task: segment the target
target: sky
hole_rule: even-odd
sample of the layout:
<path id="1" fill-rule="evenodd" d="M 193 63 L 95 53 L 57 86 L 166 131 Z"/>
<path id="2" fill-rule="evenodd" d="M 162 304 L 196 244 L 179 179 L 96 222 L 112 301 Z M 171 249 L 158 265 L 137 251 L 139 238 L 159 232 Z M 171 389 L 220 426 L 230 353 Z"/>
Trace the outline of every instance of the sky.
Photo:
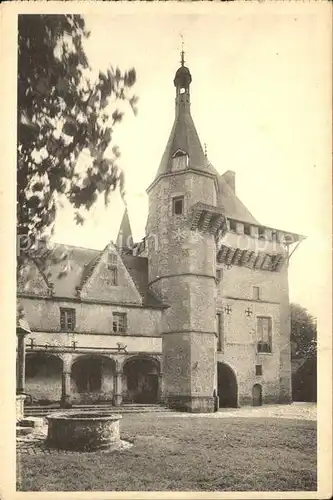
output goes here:
<path id="1" fill-rule="evenodd" d="M 91 35 L 85 46 L 87 56 L 94 71 L 105 70 L 110 64 L 124 70 L 135 67 L 138 79 L 133 91 L 139 96 L 137 117 L 128 109 L 122 122 L 115 130 L 112 145 L 117 144 L 121 151 L 121 164 L 126 176 L 126 200 L 135 241 L 143 238 L 147 214 L 147 188 L 155 176 L 173 123 L 175 90 L 172 80 L 180 62 L 181 39 L 183 35 L 186 64 L 192 73 L 191 96 L 191 112 L 202 144 L 206 143 L 209 160 L 220 173 L 230 169 L 236 172 L 236 193 L 254 216 L 264 225 L 308 236 L 292 256 L 290 263 L 290 298 L 307 308 L 316 316 L 323 304 L 323 294 L 330 276 L 327 267 L 327 258 L 331 250 L 331 231 L 329 206 L 331 182 L 330 157 L 327 146 L 330 140 L 330 36 L 327 12 L 315 11 L 303 4 L 302 8 L 276 10 L 222 7 L 210 14 L 199 9 L 160 13 L 155 10 L 134 14 L 88 14 L 84 16 Z M 115 240 L 123 213 L 124 205 L 118 193 L 114 193 L 106 210 L 101 201 L 89 214 L 82 228 L 71 221 L 71 209 L 65 205 L 57 219 L 54 241 L 92 248 L 104 248 L 110 240 Z"/>

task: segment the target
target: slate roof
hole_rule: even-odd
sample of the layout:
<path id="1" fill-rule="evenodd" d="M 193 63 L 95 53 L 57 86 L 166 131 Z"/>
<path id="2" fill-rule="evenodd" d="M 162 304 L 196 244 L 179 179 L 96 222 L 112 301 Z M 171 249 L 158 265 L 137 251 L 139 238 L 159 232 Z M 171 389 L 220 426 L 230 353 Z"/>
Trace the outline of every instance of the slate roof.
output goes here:
<path id="1" fill-rule="evenodd" d="M 77 298 L 77 287 L 81 288 L 90 275 L 102 252 L 100 250 L 96 250 L 72 246 L 68 245 L 56 244 L 52 253 L 46 264 L 45 274 L 48 280 L 53 286 L 53 296 L 71 298 Z M 63 261 L 53 262 L 52 258 L 54 255 L 54 260 L 59 260 L 61 255 L 68 255 L 68 259 L 64 259 Z"/>
<path id="2" fill-rule="evenodd" d="M 194 122 L 191 115 L 189 102 L 182 101 L 182 97 L 178 95 L 176 99 L 176 113 L 173 126 L 163 155 L 155 177 L 155 181 L 159 176 L 171 173 L 173 155 L 179 150 L 183 151 L 188 154 L 189 161 L 188 166 L 189 168 L 212 174 L 217 178 L 220 193 L 217 205 L 224 208 L 226 217 L 245 222 L 255 224 L 259 224 L 258 222 L 239 199 L 223 177 L 213 166 L 207 159 L 202 147 Z M 188 68 L 182 67 L 177 72 L 189 72 Z M 175 83 L 177 78 L 176 72 Z"/>
<path id="3" fill-rule="evenodd" d="M 46 263 L 46 267 L 44 273 L 47 277 L 48 282 L 53 286 L 53 296 L 72 299 L 78 298 L 77 289 L 81 289 L 83 285 L 91 275 L 95 267 L 98 263 L 104 251 L 61 244 L 56 244 L 49 258 Z M 143 298 L 143 306 L 161 308 L 166 307 L 148 288 L 148 259 L 141 257 L 134 257 L 130 255 L 122 255 L 121 258 L 140 294 Z M 67 253 L 68 257 L 62 261 L 54 262 Z"/>
<path id="4" fill-rule="evenodd" d="M 172 155 L 179 149 L 187 153 L 189 157 L 189 168 L 198 169 L 204 171 L 210 171 L 207 167 L 207 163 L 203 149 L 190 112 L 186 110 L 181 110 L 176 116 L 169 138 L 156 175 L 156 178 L 164 174 L 171 172 L 172 164 Z"/>
<path id="5" fill-rule="evenodd" d="M 120 226 L 116 242 L 116 247 L 119 248 L 129 248 L 133 247 L 133 239 L 128 212 L 127 208 L 126 206 Z"/>
<path id="6" fill-rule="evenodd" d="M 139 292 L 144 299 L 144 303 L 152 307 L 167 307 L 167 305 L 162 303 L 153 293 L 148 286 L 148 258 L 129 255 L 123 255 L 122 258 L 123 262 L 130 274 Z"/>
<path id="7" fill-rule="evenodd" d="M 23 318 L 17 318 L 16 323 L 16 329 L 17 333 L 26 334 L 32 333 L 31 332 L 28 322 Z"/>
<path id="8" fill-rule="evenodd" d="M 221 175 L 218 175 L 219 194 L 218 205 L 224 208 L 226 217 L 231 219 L 235 219 L 242 222 L 253 224 L 259 224 L 259 223 L 241 201 L 236 195 L 232 189 L 229 185 L 223 178 Z"/>

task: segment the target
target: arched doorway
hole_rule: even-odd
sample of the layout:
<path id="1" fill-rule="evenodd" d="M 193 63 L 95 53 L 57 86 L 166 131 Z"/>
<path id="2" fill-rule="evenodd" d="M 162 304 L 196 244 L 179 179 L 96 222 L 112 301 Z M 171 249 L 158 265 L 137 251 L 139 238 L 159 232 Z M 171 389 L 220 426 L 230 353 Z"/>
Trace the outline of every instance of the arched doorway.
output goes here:
<path id="1" fill-rule="evenodd" d="M 233 371 L 227 364 L 218 361 L 217 368 L 218 391 L 219 401 L 219 407 L 237 407 L 237 382 L 236 377 Z"/>
<path id="2" fill-rule="evenodd" d="M 30 395 L 33 402 L 36 402 L 40 404 L 47 404 L 60 401 L 62 388 L 62 361 L 58 356 L 42 352 L 38 352 L 34 353 L 29 353 L 26 355 L 25 374 L 25 387 L 26 393 Z"/>
<path id="3" fill-rule="evenodd" d="M 114 392 L 115 364 L 113 360 L 107 357 L 95 355 L 81 356 L 73 363 L 71 375 L 72 387 L 72 401 L 80 403 L 87 403 L 112 401 Z"/>
<path id="4" fill-rule="evenodd" d="M 262 404 L 262 388 L 260 384 L 255 384 L 252 389 L 252 396 L 253 406 L 261 406 Z"/>
<path id="5" fill-rule="evenodd" d="M 158 361 L 152 358 L 131 358 L 125 362 L 123 371 L 124 375 L 124 402 L 143 403 L 149 404 L 157 402 L 159 397 L 159 380 L 160 366 Z"/>

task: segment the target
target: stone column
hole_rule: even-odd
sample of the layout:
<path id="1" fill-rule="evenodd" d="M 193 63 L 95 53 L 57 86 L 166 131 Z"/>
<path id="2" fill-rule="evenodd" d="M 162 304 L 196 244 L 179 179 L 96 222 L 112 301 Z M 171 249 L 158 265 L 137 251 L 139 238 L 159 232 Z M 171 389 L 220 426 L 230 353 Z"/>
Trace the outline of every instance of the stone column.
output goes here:
<path id="1" fill-rule="evenodd" d="M 158 396 L 157 394 L 158 403 L 164 403 L 164 399 L 163 382 L 163 373 L 159 373 L 158 376 Z"/>
<path id="2" fill-rule="evenodd" d="M 17 346 L 17 367 L 16 378 L 17 376 L 16 385 L 16 420 L 19 420 L 24 417 L 24 402 L 25 398 L 24 394 L 25 390 L 25 354 L 26 356 L 25 347 L 25 336 L 31 333 L 31 331 L 28 322 L 23 318 L 18 318 L 16 324 Z"/>
<path id="3" fill-rule="evenodd" d="M 17 333 L 18 343 L 17 358 L 18 362 L 17 371 L 17 394 L 21 394 L 25 392 L 25 337 L 24 333 Z"/>
<path id="4" fill-rule="evenodd" d="M 65 408 L 70 406 L 71 386 L 71 375 L 72 357 L 69 353 L 65 353 L 63 357 L 62 384 L 61 403 L 61 407 Z"/>
<path id="5" fill-rule="evenodd" d="M 115 373 L 114 382 L 114 393 L 113 404 L 116 406 L 120 406 L 122 403 L 122 377 L 123 373 L 121 369 L 117 369 L 117 372 Z"/>

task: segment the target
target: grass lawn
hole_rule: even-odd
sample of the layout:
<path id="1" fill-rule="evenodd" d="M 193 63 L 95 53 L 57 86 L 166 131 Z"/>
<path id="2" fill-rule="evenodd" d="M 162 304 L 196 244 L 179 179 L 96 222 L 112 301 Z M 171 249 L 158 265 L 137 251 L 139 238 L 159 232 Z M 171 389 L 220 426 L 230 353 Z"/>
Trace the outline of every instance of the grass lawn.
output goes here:
<path id="1" fill-rule="evenodd" d="M 312 421 L 281 419 L 245 418 L 194 418 L 167 417 L 156 414 L 123 415 L 121 422 L 121 437 L 135 443 L 131 449 L 116 452 L 70 453 L 58 452 L 47 454 L 41 451 L 34 455 L 18 454 L 18 476 L 21 480 L 17 488 L 22 491 L 160 491 L 164 490 L 187 491 L 239 491 L 260 490 L 265 491 L 316 490 L 316 423 Z"/>

